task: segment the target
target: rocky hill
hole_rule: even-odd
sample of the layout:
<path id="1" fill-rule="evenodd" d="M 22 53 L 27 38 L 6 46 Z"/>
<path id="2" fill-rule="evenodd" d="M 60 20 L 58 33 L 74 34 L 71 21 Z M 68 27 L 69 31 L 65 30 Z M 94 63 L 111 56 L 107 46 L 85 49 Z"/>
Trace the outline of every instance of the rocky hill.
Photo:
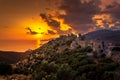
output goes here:
<path id="1" fill-rule="evenodd" d="M 19 68 L 27 70 L 27 69 L 32 72 L 33 71 L 32 67 L 33 67 L 42 61 L 45 61 L 55 56 L 56 55 L 62 54 L 66 51 L 72 52 L 73 51 L 83 52 L 84 54 L 88 53 L 92 50 L 91 48 L 86 46 L 85 48 L 84 46 L 84 48 L 80 46 L 82 45 L 77 43 L 77 42 L 82 41 L 84 42 L 83 38 L 84 36 L 84 39 L 88 41 L 88 39 L 91 40 L 89 39 L 94 39 L 99 38 L 103 40 L 108 40 L 112 41 L 110 40 L 115 41 L 120 39 L 118 38 L 120 33 L 119 33 L 120 31 L 118 30 L 119 31 L 103 30 L 98 30 L 100 31 L 95 31 L 87 34 L 85 35 L 79 35 L 79 37 L 77 37 L 77 36 L 73 34 L 69 35 L 65 36 L 67 35 L 63 35 L 58 38 L 52 40 L 38 48 L 32 51 L 27 52 L 29 53 L 29 57 L 27 57 L 27 58 L 23 60 L 18 62 L 18 63 L 15 65 Z M 113 38 L 107 38 L 109 37 L 113 37 Z M 70 47 L 74 47 L 73 49 Z M 114 35 L 115 35 L 114 38 L 113 35 Z M 27 68 L 25 67 L 26 65 L 27 67 Z M 116 34 L 113 34 L 114 33 Z"/>
<path id="2" fill-rule="evenodd" d="M 48 59 L 54 56 L 54 55 L 63 53 L 64 51 L 69 49 L 72 42 L 73 41 L 77 38 L 77 36 L 72 34 L 73 35 L 64 36 L 66 35 L 61 36 L 58 38 L 52 40 L 45 44 L 39 48 L 32 51 L 28 51 L 29 55 L 26 59 L 23 60 L 18 62 L 16 65 L 18 68 L 23 69 L 24 72 L 25 69 L 31 71 L 32 72 L 33 71 L 32 67 L 36 65 L 40 62 L 41 62 L 41 59 L 43 61 Z M 28 68 L 25 67 L 26 65 L 27 67 Z"/>
<path id="3" fill-rule="evenodd" d="M 120 71 L 119 69 L 120 65 L 116 62 L 114 62 L 111 58 L 107 58 L 104 53 L 103 55 L 102 53 L 98 56 L 97 57 L 96 53 L 92 53 L 95 54 L 91 57 L 86 54 L 86 53 L 91 52 L 92 49 L 89 47 L 84 47 L 84 48 L 76 44 L 77 41 L 83 41 L 84 40 L 82 35 L 78 37 L 76 35 L 70 34 L 72 35 L 65 36 L 61 36 L 58 38 L 52 40 L 45 44 L 39 48 L 34 50 L 28 51 L 29 55 L 27 58 L 17 63 L 16 66 L 15 72 L 19 74 L 31 74 L 33 80 L 72 80 L 88 80 L 89 77 L 89 80 L 118 80 L 120 75 Z M 111 31 L 109 32 L 110 31 L 106 32 L 105 30 L 104 35 L 109 33 L 111 33 Z M 88 34 L 87 35 L 87 36 L 92 34 L 95 32 Z M 102 35 L 104 34 L 100 33 L 100 35 Z M 70 48 L 73 47 L 75 48 Z M 99 31 L 101 32 L 103 31 Z M 84 38 L 86 38 L 85 36 Z"/>

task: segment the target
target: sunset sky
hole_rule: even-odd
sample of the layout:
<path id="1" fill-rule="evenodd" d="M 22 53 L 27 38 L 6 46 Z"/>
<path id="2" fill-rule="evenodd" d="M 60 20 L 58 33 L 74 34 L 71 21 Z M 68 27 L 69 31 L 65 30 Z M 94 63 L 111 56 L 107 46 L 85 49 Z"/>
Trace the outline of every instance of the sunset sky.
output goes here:
<path id="1" fill-rule="evenodd" d="M 60 35 L 74 33 L 80 33 L 84 34 L 88 32 L 100 29 L 105 29 L 103 28 L 110 29 L 120 29 L 120 0 L 0 0 L 0 50 L 15 51 L 25 51 L 28 49 L 34 49 L 38 47 L 50 39 L 58 37 Z"/>

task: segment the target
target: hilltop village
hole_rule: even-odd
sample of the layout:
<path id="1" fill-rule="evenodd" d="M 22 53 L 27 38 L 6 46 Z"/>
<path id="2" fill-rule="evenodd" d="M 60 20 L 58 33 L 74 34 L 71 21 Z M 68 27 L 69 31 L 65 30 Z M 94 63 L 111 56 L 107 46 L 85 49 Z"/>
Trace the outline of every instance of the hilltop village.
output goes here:
<path id="1" fill-rule="evenodd" d="M 120 47 L 119 43 L 115 42 L 117 43 L 112 42 L 104 41 L 98 38 L 94 39 L 85 39 L 85 36 L 82 36 L 80 33 L 77 38 L 77 35 L 75 39 L 75 35 L 71 34 L 73 35 L 69 35 L 69 37 L 73 38 L 74 36 L 75 40 L 74 39 L 70 45 L 69 49 L 71 49 L 71 50 L 76 48 L 79 47 L 83 48 L 87 47 L 91 47 L 92 49 L 93 50 L 86 54 L 90 56 L 91 55 L 92 57 L 94 51 L 95 52 L 99 55 L 99 54 L 104 53 L 107 57 L 111 57 L 113 55 L 120 53 Z"/>
<path id="2" fill-rule="evenodd" d="M 83 48 L 90 47 L 92 50 L 87 53 L 88 56 L 92 56 L 95 51 L 97 54 L 98 55 L 102 53 L 104 53 L 106 56 L 111 57 L 113 55 L 120 53 L 120 48 L 118 47 L 120 47 L 119 43 L 115 42 L 117 43 L 106 41 L 104 41 L 98 38 L 94 39 L 86 39 L 86 37 L 81 35 L 81 34 L 76 35 L 72 34 L 68 34 L 70 35 L 61 35 L 59 38 L 55 39 L 54 39 L 47 43 L 51 43 L 56 44 L 57 42 L 58 46 L 57 44 L 56 48 L 54 47 L 53 49 L 56 49 L 57 53 L 60 53 L 67 49 L 69 50 L 73 50 L 79 47 Z"/>

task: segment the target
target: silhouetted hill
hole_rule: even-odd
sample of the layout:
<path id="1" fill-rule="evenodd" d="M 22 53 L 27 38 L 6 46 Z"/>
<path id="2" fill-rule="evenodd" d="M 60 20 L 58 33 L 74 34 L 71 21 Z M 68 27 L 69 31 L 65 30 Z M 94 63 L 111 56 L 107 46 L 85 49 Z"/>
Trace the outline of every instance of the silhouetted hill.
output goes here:
<path id="1" fill-rule="evenodd" d="M 115 42 L 120 42 L 120 30 L 113 30 L 101 29 L 103 30 L 99 30 L 95 31 L 85 34 L 87 40 L 88 39 L 99 39 L 104 41 Z"/>
<path id="2" fill-rule="evenodd" d="M 0 62 L 4 62 L 9 64 L 13 64 L 17 62 L 26 58 L 27 57 L 27 53 L 19 52 L 5 51 L 0 51 Z"/>

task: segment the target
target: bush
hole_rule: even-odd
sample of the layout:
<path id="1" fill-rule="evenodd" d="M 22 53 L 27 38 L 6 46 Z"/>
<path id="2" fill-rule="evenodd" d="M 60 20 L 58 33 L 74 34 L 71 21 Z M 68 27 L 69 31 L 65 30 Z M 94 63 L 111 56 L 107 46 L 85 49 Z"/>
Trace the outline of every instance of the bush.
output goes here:
<path id="1" fill-rule="evenodd" d="M 92 52 L 93 51 L 92 47 L 89 46 L 85 48 L 85 51 L 88 52 Z"/>
<path id="2" fill-rule="evenodd" d="M 0 75 L 7 75 L 12 74 L 13 70 L 11 65 L 3 63 L 0 63 Z"/>

